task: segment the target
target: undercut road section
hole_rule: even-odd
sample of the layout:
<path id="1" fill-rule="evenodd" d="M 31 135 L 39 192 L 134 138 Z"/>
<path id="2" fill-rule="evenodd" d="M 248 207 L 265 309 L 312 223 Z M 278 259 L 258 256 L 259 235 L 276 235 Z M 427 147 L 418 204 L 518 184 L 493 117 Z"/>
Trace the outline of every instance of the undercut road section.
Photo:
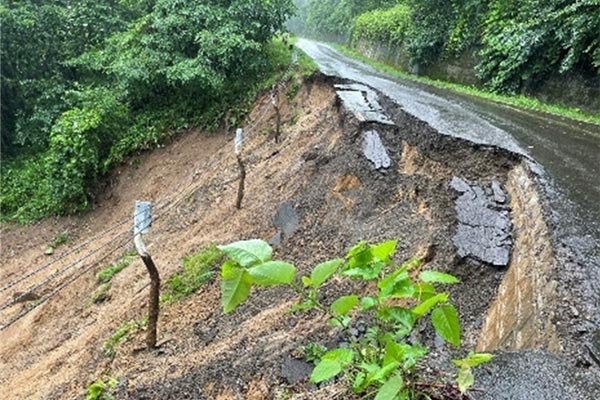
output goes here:
<path id="1" fill-rule="evenodd" d="M 592 294 L 589 319 L 597 327 L 600 320 L 600 228 L 600 130 L 599 126 L 517 108 L 409 81 L 393 78 L 342 54 L 330 46 L 313 40 L 300 39 L 297 46 L 314 59 L 323 73 L 340 79 L 367 85 L 381 92 L 406 112 L 427 123 L 440 133 L 468 140 L 486 146 L 499 147 L 522 155 L 531 160 L 531 169 L 537 173 L 547 196 L 549 205 L 548 216 L 558 243 L 557 252 L 562 252 L 565 259 L 576 260 L 569 268 L 573 268 L 572 279 L 583 286 L 582 290 Z"/>

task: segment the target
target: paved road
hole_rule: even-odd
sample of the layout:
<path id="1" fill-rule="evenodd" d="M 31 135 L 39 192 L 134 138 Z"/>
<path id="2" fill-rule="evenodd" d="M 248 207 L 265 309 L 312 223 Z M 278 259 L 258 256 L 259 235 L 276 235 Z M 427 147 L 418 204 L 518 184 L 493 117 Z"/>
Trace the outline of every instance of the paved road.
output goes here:
<path id="1" fill-rule="evenodd" d="M 522 110 L 473 97 L 459 94 L 408 81 L 392 78 L 346 56 L 326 44 L 305 39 L 299 39 L 298 46 L 316 61 L 323 73 L 363 83 L 382 91 L 406 111 L 429 124 L 441 133 L 468 139 L 475 142 L 503 147 L 510 150 L 528 155 L 541 165 L 552 183 L 552 204 L 560 219 L 560 235 L 568 242 L 582 252 L 584 257 L 594 259 L 597 267 L 600 263 L 600 127 L 539 113 Z M 600 268 L 594 268 L 591 279 Z"/>

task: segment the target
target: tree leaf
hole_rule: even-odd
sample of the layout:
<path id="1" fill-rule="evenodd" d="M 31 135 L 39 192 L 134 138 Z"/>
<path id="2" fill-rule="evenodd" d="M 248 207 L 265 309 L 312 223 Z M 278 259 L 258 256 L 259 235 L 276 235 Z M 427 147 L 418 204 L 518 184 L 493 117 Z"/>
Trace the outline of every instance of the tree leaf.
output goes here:
<path id="1" fill-rule="evenodd" d="M 466 367 L 460 369 L 457 379 L 457 383 L 460 391 L 463 395 L 474 383 L 474 377 L 471 368 Z"/>
<path id="2" fill-rule="evenodd" d="M 344 260 L 340 259 L 335 259 L 320 264 L 315 267 L 311 273 L 311 277 L 310 278 L 311 282 L 311 286 L 316 288 L 319 287 L 329 279 L 337 270 Z"/>
<path id="3" fill-rule="evenodd" d="M 248 298 L 252 284 L 252 279 L 247 270 L 240 268 L 236 265 L 230 262 L 226 262 L 222 268 L 221 295 L 222 304 L 224 312 L 228 313 L 232 311 L 241 304 Z"/>
<path id="4" fill-rule="evenodd" d="M 292 264 L 281 261 L 270 261 L 256 265 L 248 269 L 248 273 L 250 274 L 257 285 L 264 286 L 271 286 L 291 284 L 293 281 L 296 273 L 296 269 Z"/>
<path id="5" fill-rule="evenodd" d="M 371 246 L 371 252 L 373 256 L 377 259 L 381 261 L 386 262 L 395 255 L 398 242 L 397 240 L 392 240 L 384 242 Z"/>
<path id="6" fill-rule="evenodd" d="M 326 360 L 321 360 L 312 371 L 310 379 L 311 383 L 319 383 L 330 379 L 342 372 L 343 367 L 338 361 Z"/>
<path id="7" fill-rule="evenodd" d="M 382 385 L 376 395 L 375 400 L 394 400 L 395 398 L 402 389 L 404 385 L 402 378 L 399 373 L 389 378 L 384 385 Z"/>
<path id="8" fill-rule="evenodd" d="M 437 308 L 433 311 L 431 316 L 433 325 L 437 333 L 447 342 L 452 344 L 457 347 L 459 347 L 461 342 L 461 329 L 457 311 L 453 305 L 444 305 Z"/>
<path id="9" fill-rule="evenodd" d="M 433 308 L 440 303 L 444 303 L 448 301 L 448 294 L 444 293 L 440 293 L 426 300 L 412 309 L 412 313 L 419 317 L 426 315 Z"/>
<path id="10" fill-rule="evenodd" d="M 367 296 L 361 299 L 361 309 L 366 311 L 376 306 L 378 303 L 377 299 Z"/>
<path id="11" fill-rule="evenodd" d="M 321 359 L 324 360 L 335 361 L 340 362 L 344 366 L 349 364 L 353 361 L 354 355 L 354 351 L 346 348 L 338 348 L 328 352 L 323 355 Z"/>
<path id="12" fill-rule="evenodd" d="M 223 246 L 217 246 L 222 251 L 229 257 L 243 267 L 247 268 L 259 263 L 270 261 L 272 256 L 272 247 L 266 242 L 259 239 L 254 239 L 250 240 L 240 241 Z"/>
<path id="13" fill-rule="evenodd" d="M 309 380 L 313 383 L 317 383 L 331 379 L 340 373 L 344 367 L 352 362 L 354 357 L 354 353 L 351 349 L 340 348 L 329 351 L 322 356 L 321 360 L 314 369 Z"/>
<path id="14" fill-rule="evenodd" d="M 343 316 L 347 314 L 355 307 L 359 304 L 359 297 L 355 295 L 350 295 L 348 296 L 343 296 L 334 301 L 331 305 L 331 309 L 334 314 L 338 316 Z"/>
<path id="15" fill-rule="evenodd" d="M 449 274 L 444 273 L 437 271 L 427 270 L 429 271 L 422 271 L 420 274 L 420 280 L 427 283 L 455 284 L 460 282 L 460 280 L 454 276 Z"/>

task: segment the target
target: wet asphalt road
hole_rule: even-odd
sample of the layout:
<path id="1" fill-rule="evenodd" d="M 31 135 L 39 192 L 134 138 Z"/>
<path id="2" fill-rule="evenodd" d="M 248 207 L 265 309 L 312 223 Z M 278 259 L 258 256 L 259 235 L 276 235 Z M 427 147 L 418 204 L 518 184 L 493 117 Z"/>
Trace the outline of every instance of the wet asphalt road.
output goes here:
<path id="1" fill-rule="evenodd" d="M 528 156 L 541 165 L 544 171 L 543 176 L 550 182 L 547 186 L 552 207 L 556 213 L 561 239 L 579 252 L 581 256 L 595 264 L 595 268 L 590 268 L 590 280 L 600 282 L 600 126 L 588 124 L 536 112 L 523 110 L 477 98 L 409 81 L 392 78 L 342 54 L 330 46 L 313 40 L 299 39 L 298 46 L 315 60 L 324 74 L 356 81 L 370 86 L 384 93 L 409 113 L 428 123 L 441 133 L 466 139 L 483 144 L 502 147 Z"/>

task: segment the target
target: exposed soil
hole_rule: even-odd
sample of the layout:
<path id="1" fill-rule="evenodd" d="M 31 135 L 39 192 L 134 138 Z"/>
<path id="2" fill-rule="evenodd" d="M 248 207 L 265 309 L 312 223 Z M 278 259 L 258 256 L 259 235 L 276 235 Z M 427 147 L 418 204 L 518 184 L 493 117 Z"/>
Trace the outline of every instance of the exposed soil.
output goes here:
<path id="1" fill-rule="evenodd" d="M 231 133 L 223 132 L 211 135 L 190 131 L 159 150 L 142 155 L 116 170 L 97 193 L 95 209 L 80 216 L 48 220 L 30 226 L 2 225 L 1 286 L 82 244 L 89 237 L 118 223 L 122 224 L 51 267 L 0 294 L 1 305 L 9 302 L 15 293 L 44 280 L 69 261 L 98 250 L 80 265 L 46 284 L 35 293 L 45 297 L 72 273 L 90 265 L 94 268 L 4 331 L 0 331 L 0 384 L 4 395 L 12 399 L 48 399 L 83 398 L 87 386 L 96 379 L 111 376 L 119 380 L 115 398 L 148 399 L 203 399 L 352 398 L 337 384 L 313 388 L 304 381 L 289 386 L 280 368 L 301 345 L 316 341 L 330 344 L 337 340 L 320 313 L 289 314 L 295 296 L 285 289 L 259 290 L 232 315 L 222 315 L 218 282 L 210 282 L 188 300 L 163 308 L 159 321 L 159 349 L 153 352 L 138 351 L 143 345 L 143 333 L 138 333 L 118 348 L 115 359 L 108 359 L 101 351 L 102 344 L 123 322 L 145 316 L 147 276 L 139 260 L 113 279 L 110 301 L 90 305 L 90 295 L 98 286 L 93 274 L 124 254 L 129 243 L 114 251 L 120 240 L 130 239 L 130 221 L 135 199 L 158 202 L 149 247 L 164 280 L 179 268 L 183 257 L 212 242 L 222 243 L 249 238 L 272 239 L 278 232 L 272 219 L 285 201 L 292 205 L 299 219 L 298 229 L 277 247 L 275 257 L 293 261 L 303 273 L 317 263 L 343 254 L 359 240 L 399 239 L 398 262 L 431 248 L 434 256 L 426 267 L 452 272 L 463 281 L 451 291 L 463 323 L 465 349 L 474 348 L 487 308 L 505 271 L 456 257 L 452 240 L 456 227 L 454 203 L 457 194 L 448 184 L 454 176 L 485 184 L 504 181 L 517 160 L 506 152 L 442 136 L 423 123 L 395 109 L 395 127 L 361 124 L 341 109 L 331 83 L 319 77 L 303 86 L 298 94 L 282 106 L 283 122 L 282 141 L 276 145 L 269 136 L 275 118 L 271 110 L 249 135 L 243 151 L 247 165 L 246 190 L 242 210 L 235 210 L 237 170 Z M 392 159 L 391 168 L 377 171 L 361 152 L 362 131 L 376 128 Z M 432 358 L 442 363 L 449 354 L 425 326 L 417 335 L 434 346 Z M 43 252 L 54 237 L 67 230 L 73 239 L 49 257 Z M 24 302 L 0 312 L 2 324 L 35 302 Z M 328 296 L 348 290 L 352 284 L 338 280 L 328 286 Z M 267 95 L 259 100 L 249 119 L 258 118 L 271 99 Z M 119 240 L 102 247 L 117 236 Z"/>

